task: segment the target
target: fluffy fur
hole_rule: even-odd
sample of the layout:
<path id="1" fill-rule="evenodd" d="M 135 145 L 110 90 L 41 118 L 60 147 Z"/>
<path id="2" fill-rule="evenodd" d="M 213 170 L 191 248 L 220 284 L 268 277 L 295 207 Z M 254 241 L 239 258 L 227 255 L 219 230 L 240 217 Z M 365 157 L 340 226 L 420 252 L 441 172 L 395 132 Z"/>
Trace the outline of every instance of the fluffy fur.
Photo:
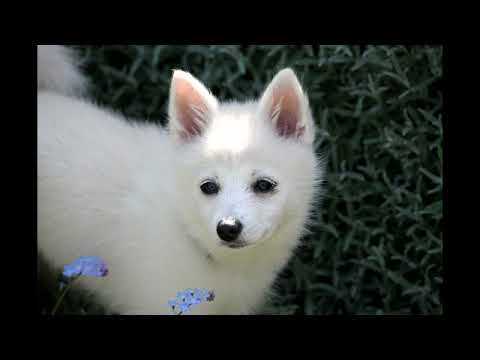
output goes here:
<path id="1" fill-rule="evenodd" d="M 72 63 L 72 57 L 60 46 L 38 46 L 38 250 L 52 266 L 59 267 L 79 256 L 101 256 L 109 264 L 110 274 L 105 278 L 81 278 L 80 283 L 97 295 L 99 300 L 112 311 L 124 314 L 171 314 L 167 301 L 186 288 L 207 288 L 215 291 L 215 301 L 196 306 L 187 314 L 253 314 L 263 302 L 277 274 L 287 262 L 304 231 L 318 185 L 323 177 L 323 168 L 317 160 L 313 149 L 314 127 L 307 99 L 293 71 L 286 69 L 277 74 L 258 101 L 221 103 L 192 75 L 178 70 L 173 73 L 169 104 L 169 129 L 126 121 L 122 116 L 78 97 L 86 82 Z M 218 222 L 225 217 L 239 219 L 244 226 L 239 239 L 244 247 L 231 248 L 219 238 L 216 229 Z M 272 193 L 259 194 L 252 191 L 252 184 L 262 178 L 273 179 L 277 185 Z M 205 195 L 199 187 L 207 178 L 219 184 L 219 194 Z"/>
<path id="2" fill-rule="evenodd" d="M 57 45 L 42 45 L 37 47 L 37 67 L 38 73 L 37 78 L 38 90 L 46 89 L 58 92 L 63 94 L 75 96 L 80 96 L 84 94 L 87 87 L 87 81 L 80 73 L 74 62 L 75 59 L 70 49 Z"/>

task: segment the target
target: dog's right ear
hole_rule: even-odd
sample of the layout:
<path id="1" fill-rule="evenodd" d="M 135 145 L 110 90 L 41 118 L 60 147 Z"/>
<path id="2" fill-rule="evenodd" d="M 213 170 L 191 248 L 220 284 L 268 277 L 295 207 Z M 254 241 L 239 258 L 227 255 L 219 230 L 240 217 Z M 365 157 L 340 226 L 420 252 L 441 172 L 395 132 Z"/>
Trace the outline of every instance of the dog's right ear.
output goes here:
<path id="1" fill-rule="evenodd" d="M 219 105 L 216 99 L 201 82 L 188 73 L 180 70 L 175 70 L 171 82 L 168 112 L 169 120 L 169 127 L 172 134 L 180 140 L 187 141 L 197 136 L 201 135 Z"/>

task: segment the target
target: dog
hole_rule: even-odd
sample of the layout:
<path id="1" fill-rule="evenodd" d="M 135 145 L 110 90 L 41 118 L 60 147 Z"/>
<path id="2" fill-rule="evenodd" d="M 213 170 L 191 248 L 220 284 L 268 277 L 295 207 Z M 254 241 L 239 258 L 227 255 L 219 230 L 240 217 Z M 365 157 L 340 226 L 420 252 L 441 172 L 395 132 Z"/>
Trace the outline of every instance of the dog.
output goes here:
<path id="1" fill-rule="evenodd" d="M 101 304 L 115 313 L 129 315 L 167 315 L 172 313 L 166 302 L 184 288 L 207 288 L 215 293 L 214 301 L 199 304 L 187 313 L 193 315 L 256 314 L 271 293 L 274 280 L 293 254 L 307 230 L 313 208 L 317 205 L 325 168 L 314 149 L 315 127 L 308 99 L 294 72 L 288 68 L 277 73 L 257 100 L 240 103 L 235 101 L 221 102 L 195 77 L 181 70 L 173 71 L 168 102 L 168 123 L 166 127 L 126 119 L 122 114 L 97 105 L 85 95 L 88 81 L 76 65 L 75 56 L 69 48 L 56 45 L 38 45 L 38 252 L 56 269 L 80 256 L 100 256 L 109 266 L 109 275 L 103 278 L 80 277 L 77 281 L 80 286 L 95 294 Z"/>

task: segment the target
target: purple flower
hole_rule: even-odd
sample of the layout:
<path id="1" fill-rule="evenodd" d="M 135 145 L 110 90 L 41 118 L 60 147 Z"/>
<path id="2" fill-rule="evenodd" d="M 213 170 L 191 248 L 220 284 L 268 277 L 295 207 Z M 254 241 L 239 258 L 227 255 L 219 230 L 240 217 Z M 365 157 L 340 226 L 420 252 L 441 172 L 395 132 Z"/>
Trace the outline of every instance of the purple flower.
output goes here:
<path id="1" fill-rule="evenodd" d="M 85 256 L 83 257 L 79 257 L 71 263 L 64 266 L 63 275 L 67 277 L 71 277 L 83 275 L 83 276 L 102 277 L 106 276 L 108 273 L 108 269 L 107 265 L 104 260 L 98 257 L 92 256 Z"/>

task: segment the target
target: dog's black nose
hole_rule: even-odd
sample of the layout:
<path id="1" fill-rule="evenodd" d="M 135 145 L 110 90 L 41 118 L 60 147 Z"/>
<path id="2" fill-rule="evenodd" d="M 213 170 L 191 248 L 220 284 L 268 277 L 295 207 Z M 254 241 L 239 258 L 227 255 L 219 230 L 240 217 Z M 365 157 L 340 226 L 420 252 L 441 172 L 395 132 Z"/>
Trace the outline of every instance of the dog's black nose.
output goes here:
<path id="1" fill-rule="evenodd" d="M 228 219 L 223 219 L 218 223 L 217 228 L 217 232 L 220 238 L 226 242 L 230 242 L 235 241 L 238 237 L 242 230 L 243 226 L 237 219 L 227 218 Z"/>

